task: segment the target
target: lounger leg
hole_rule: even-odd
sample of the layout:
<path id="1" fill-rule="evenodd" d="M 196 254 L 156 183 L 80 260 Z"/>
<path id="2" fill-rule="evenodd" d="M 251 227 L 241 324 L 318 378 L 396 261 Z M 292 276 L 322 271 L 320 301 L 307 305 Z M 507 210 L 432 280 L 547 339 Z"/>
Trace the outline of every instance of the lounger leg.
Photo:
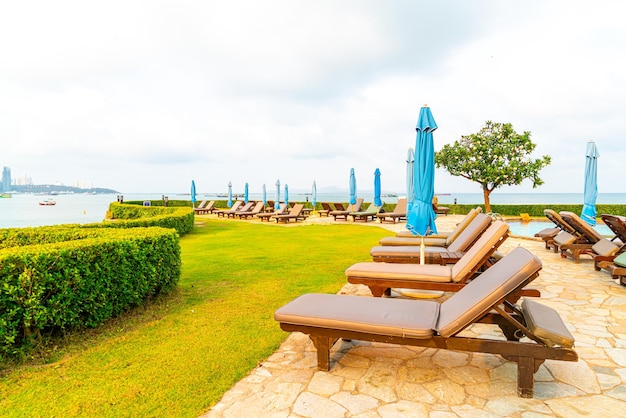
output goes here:
<path id="1" fill-rule="evenodd" d="M 388 296 L 392 295 L 391 294 L 391 289 L 387 288 L 373 286 L 369 286 L 370 291 L 374 297 L 382 297 L 383 295 Z"/>
<path id="2" fill-rule="evenodd" d="M 326 336 L 321 336 L 309 335 L 309 336 L 317 350 L 317 356 L 318 368 L 321 370 L 330 371 L 330 349 L 334 344 L 337 340 Z"/>
<path id="3" fill-rule="evenodd" d="M 519 396 L 525 398 L 532 398 L 534 395 L 534 374 L 544 362 L 544 359 L 537 359 L 526 357 L 520 357 L 517 359 L 518 369 L 518 380 L 517 384 Z"/>

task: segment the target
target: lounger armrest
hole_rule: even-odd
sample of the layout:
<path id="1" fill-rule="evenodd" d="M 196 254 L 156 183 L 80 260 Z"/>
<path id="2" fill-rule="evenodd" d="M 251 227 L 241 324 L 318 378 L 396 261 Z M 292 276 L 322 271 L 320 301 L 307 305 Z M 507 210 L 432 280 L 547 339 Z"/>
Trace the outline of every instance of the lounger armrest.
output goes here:
<path id="1" fill-rule="evenodd" d="M 541 304 L 533 300 L 525 298 L 522 302 L 521 306 L 525 321 L 529 330 L 549 347 L 560 346 L 567 348 L 573 347 L 574 343 L 574 338 L 566 327 L 557 311 L 552 308 Z"/>

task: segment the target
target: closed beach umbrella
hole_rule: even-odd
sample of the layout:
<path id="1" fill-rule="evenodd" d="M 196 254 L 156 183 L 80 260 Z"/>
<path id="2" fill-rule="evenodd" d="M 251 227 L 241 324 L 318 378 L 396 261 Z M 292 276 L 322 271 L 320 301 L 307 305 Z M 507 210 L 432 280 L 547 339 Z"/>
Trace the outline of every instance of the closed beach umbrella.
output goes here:
<path id="1" fill-rule="evenodd" d="M 407 213 L 410 213 L 411 211 L 414 199 L 414 180 L 413 176 L 414 166 L 414 152 L 412 146 L 408 150 L 406 163 L 407 163 L 406 169 L 407 169 L 406 175 L 407 197 Z"/>
<path id="2" fill-rule="evenodd" d="M 597 159 L 600 155 L 594 141 L 589 141 L 587 145 L 586 154 L 585 174 L 584 193 L 584 204 L 581 214 L 581 218 L 587 222 L 590 226 L 595 226 L 597 214 L 596 210 L 597 188 Z"/>
<path id="3" fill-rule="evenodd" d="M 315 210 L 317 195 L 317 193 L 316 182 L 314 179 L 312 187 L 312 205 Z"/>
<path id="4" fill-rule="evenodd" d="M 191 197 L 192 207 L 196 208 L 195 207 L 196 197 L 196 189 L 195 182 L 196 181 L 192 180 L 191 185 Z"/>
<path id="5" fill-rule="evenodd" d="M 353 205 L 356 204 L 356 180 L 355 175 L 354 168 L 351 168 L 350 173 L 349 183 L 350 191 L 350 199 L 349 203 Z"/>
<path id="6" fill-rule="evenodd" d="M 285 199 L 285 205 L 287 205 L 289 204 L 288 191 L 288 186 L 286 183 L 284 189 Z"/>
<path id="7" fill-rule="evenodd" d="M 280 182 L 281 181 L 277 180 L 275 185 L 276 185 L 275 204 L 274 206 L 276 211 L 280 209 Z"/>
<path id="8" fill-rule="evenodd" d="M 247 182 L 245 183 L 244 192 L 244 203 L 248 203 L 248 197 L 249 187 Z"/>
<path id="9" fill-rule="evenodd" d="M 229 207 L 229 209 L 232 205 L 232 184 L 229 180 L 228 187 L 228 194 L 227 207 Z"/>
<path id="10" fill-rule="evenodd" d="M 434 194 L 434 174 L 435 170 L 434 159 L 434 150 L 433 131 L 438 128 L 429 107 L 425 106 L 421 108 L 416 129 L 416 143 L 414 157 L 414 199 L 411 211 L 408 215 L 406 227 L 413 235 L 425 236 L 424 235 L 437 233 L 435 222 L 436 215 L 432 205 Z"/>
<path id="11" fill-rule="evenodd" d="M 264 183 L 262 187 L 262 192 L 263 202 L 266 207 L 267 205 L 267 201 L 266 186 Z"/>
<path id="12" fill-rule="evenodd" d="M 381 195 L 381 181 L 380 176 L 381 174 L 379 168 L 376 168 L 374 175 L 374 204 L 377 206 L 382 206 Z"/>

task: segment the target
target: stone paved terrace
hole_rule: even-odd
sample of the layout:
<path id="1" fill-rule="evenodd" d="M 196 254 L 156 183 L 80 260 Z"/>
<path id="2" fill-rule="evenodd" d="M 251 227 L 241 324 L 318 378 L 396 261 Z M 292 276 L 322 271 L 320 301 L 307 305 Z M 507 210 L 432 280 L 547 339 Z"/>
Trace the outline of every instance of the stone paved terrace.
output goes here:
<path id="1" fill-rule="evenodd" d="M 542 259 L 543 269 L 532 285 L 542 291 L 541 302 L 557 309 L 576 340 L 575 348 L 580 359 L 577 363 L 546 360 L 535 375 L 535 395 L 533 399 L 518 398 L 516 394 L 516 364 L 495 355 L 470 353 L 354 341 L 338 341 L 332 352 L 331 372 L 317 371 L 315 349 L 307 336 L 297 333 L 290 334 L 278 350 L 243 379 L 234 385 L 204 417 L 231 417 L 235 418 L 264 417 L 424 417 L 438 418 L 459 417 L 609 417 L 626 416 L 626 288 L 614 282 L 606 271 L 596 272 L 590 259 L 585 257 L 577 264 L 545 249 L 542 242 L 510 236 L 499 249 L 505 253 L 517 246 L 524 246 Z M 451 230 L 462 216 L 438 216 L 437 227 L 442 231 Z M 463 332 L 478 335 L 499 334 L 491 326 L 478 324 Z M 371 296 L 367 288 L 348 284 L 339 292 Z M 306 222 L 334 222 L 326 218 L 310 217 Z M 402 229 L 402 224 L 385 224 L 390 231 Z M 382 226 L 378 223 L 368 222 L 369 226 Z"/>

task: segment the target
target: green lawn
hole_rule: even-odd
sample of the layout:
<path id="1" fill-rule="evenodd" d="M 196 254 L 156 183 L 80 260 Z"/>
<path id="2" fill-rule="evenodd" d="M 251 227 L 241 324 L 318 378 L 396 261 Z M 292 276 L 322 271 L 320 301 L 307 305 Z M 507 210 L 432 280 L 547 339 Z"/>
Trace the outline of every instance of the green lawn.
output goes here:
<path id="1" fill-rule="evenodd" d="M 37 362 L 5 371 L 0 381 L 0 416 L 91 416 L 106 417 L 129 416 L 159 416 L 196 417 L 213 405 L 225 391 L 271 354 L 287 336 L 273 319 L 273 311 L 300 294 L 311 292 L 336 293 L 345 283 L 344 270 L 355 262 L 370 259 L 369 250 L 382 236 L 391 235 L 384 229 L 352 224 L 289 227 L 230 220 L 226 221 L 209 219 L 181 239 L 183 268 L 178 290 L 174 294 L 163 297 L 110 322 L 98 329 L 70 335 L 56 349 L 48 347 L 45 362 Z"/>

